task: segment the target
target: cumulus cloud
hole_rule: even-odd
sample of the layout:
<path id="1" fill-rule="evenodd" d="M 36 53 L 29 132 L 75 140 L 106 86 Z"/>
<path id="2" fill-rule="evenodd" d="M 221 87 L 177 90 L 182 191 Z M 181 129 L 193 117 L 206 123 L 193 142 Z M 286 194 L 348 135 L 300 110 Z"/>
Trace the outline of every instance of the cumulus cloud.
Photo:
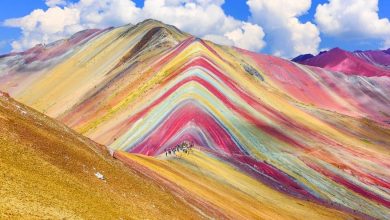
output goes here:
<path id="1" fill-rule="evenodd" d="M 263 39 L 264 33 L 260 26 L 237 20 L 230 16 L 226 15 L 221 7 L 224 1 L 200 0 L 189 1 L 177 0 L 146 0 L 143 9 L 143 16 L 146 18 L 152 18 L 160 20 L 163 22 L 174 25 L 185 31 L 200 37 L 222 44 L 235 46 L 256 51 L 260 50 L 264 45 Z"/>
<path id="2" fill-rule="evenodd" d="M 239 47 L 246 49 L 253 49 L 257 51 L 264 47 L 265 43 L 263 39 L 264 35 L 265 35 L 261 27 L 255 24 L 244 22 L 244 24 L 239 28 L 225 34 L 225 37 L 234 42 L 233 45 Z"/>
<path id="3" fill-rule="evenodd" d="M 226 15 L 221 6 L 224 4 L 224 0 L 145 0 L 143 8 L 138 8 L 132 0 L 81 0 L 75 3 L 71 3 L 61 0 L 47 0 L 46 4 L 49 8 L 45 11 L 40 9 L 35 10 L 25 17 L 13 19 L 9 19 L 4 22 L 5 26 L 18 27 L 22 29 L 22 38 L 12 43 L 13 50 L 22 50 L 33 46 L 38 43 L 47 43 L 62 38 L 67 37 L 71 34 L 78 31 L 89 28 L 103 28 L 111 26 L 117 26 L 129 23 L 136 23 L 148 18 L 156 19 L 166 23 L 174 25 L 183 30 L 199 37 L 210 39 L 222 44 L 232 45 L 243 48 L 257 51 L 261 49 L 264 45 L 263 39 L 264 33 L 261 27 L 257 25 L 235 19 L 233 17 Z"/>
<path id="4" fill-rule="evenodd" d="M 388 18 L 379 18 L 378 11 L 378 0 L 329 0 L 328 3 L 318 5 L 316 9 L 315 19 L 321 31 L 327 35 L 339 37 L 359 39 L 382 39 L 385 47 L 390 47 L 390 23 Z"/>
<path id="5" fill-rule="evenodd" d="M 39 43 L 48 43 L 63 38 L 67 37 L 76 32 L 84 29 L 93 28 L 102 28 L 119 25 L 131 22 L 136 21 L 140 10 L 135 5 L 132 1 L 124 0 L 81 0 L 76 3 L 68 3 L 64 1 L 56 0 L 49 0 L 45 2 L 49 7 L 47 10 L 37 9 L 24 17 L 5 20 L 3 24 L 10 27 L 19 27 L 22 31 L 22 37 L 18 40 L 12 42 L 12 47 L 14 51 L 20 51 L 34 46 Z"/>
<path id="6" fill-rule="evenodd" d="M 140 21 L 141 9 L 136 7 L 135 3 L 130 0 L 80 0 L 79 2 L 72 4 L 68 4 L 68 7 L 74 8 L 80 12 L 80 17 L 79 24 L 86 28 L 106 28 L 110 26 L 117 26 Z"/>
<path id="7" fill-rule="evenodd" d="M 381 48 L 386 49 L 390 48 L 390 39 L 386 39 L 383 44 L 383 47 Z"/>
<path id="8" fill-rule="evenodd" d="M 219 43 L 225 45 L 235 46 L 241 48 L 254 51 L 258 51 L 262 49 L 266 44 L 263 39 L 265 35 L 262 28 L 258 25 L 244 22 L 239 27 L 233 30 L 222 35 L 209 34 L 204 36 L 204 39 Z"/>
<path id="9" fill-rule="evenodd" d="M 45 11 L 38 9 L 33 11 L 28 15 L 21 18 L 13 19 L 9 19 L 4 22 L 5 26 L 16 27 L 21 28 L 23 37 L 19 40 L 11 42 L 13 49 L 17 51 L 31 47 L 39 43 L 45 43 L 59 39 L 65 35 L 69 35 L 75 31 L 81 29 L 78 22 L 79 18 L 79 11 L 77 10 L 65 7 L 66 8 L 60 8 L 56 6 Z"/>
<path id="10" fill-rule="evenodd" d="M 49 7 L 60 6 L 66 5 L 66 1 L 64 0 L 46 0 L 45 4 Z"/>
<path id="11" fill-rule="evenodd" d="M 290 57 L 305 53 L 317 53 L 319 44 L 321 40 L 320 38 L 319 31 L 315 24 L 309 22 L 301 23 L 298 18 L 300 16 L 308 12 L 311 6 L 311 0 L 296 0 L 292 1 L 288 0 L 248 0 L 247 3 L 251 12 L 251 21 L 261 26 L 264 30 L 267 36 L 266 40 L 267 44 L 270 48 L 272 53 L 279 56 Z"/>

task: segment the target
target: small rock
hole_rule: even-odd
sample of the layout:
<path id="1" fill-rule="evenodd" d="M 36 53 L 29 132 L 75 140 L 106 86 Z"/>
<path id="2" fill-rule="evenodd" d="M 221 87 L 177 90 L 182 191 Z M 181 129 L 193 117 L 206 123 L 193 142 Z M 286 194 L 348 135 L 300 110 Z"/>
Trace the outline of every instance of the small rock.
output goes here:
<path id="1" fill-rule="evenodd" d="M 98 179 L 103 180 L 105 180 L 105 178 L 100 172 L 96 172 L 95 175 Z"/>
<path id="2" fill-rule="evenodd" d="M 262 81 L 264 81 L 264 79 L 262 75 L 253 67 L 247 64 L 241 64 L 246 72 L 256 77 Z"/>

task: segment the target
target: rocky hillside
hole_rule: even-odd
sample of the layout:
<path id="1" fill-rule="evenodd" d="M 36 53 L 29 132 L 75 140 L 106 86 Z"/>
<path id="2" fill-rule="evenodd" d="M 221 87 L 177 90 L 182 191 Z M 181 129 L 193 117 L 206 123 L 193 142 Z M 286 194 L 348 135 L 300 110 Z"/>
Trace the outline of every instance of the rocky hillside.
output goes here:
<path id="1" fill-rule="evenodd" d="M 19 101 L 53 117 L 93 140 L 109 147 L 116 157 L 135 169 L 139 170 L 168 188 L 207 215 L 217 214 L 221 217 L 247 219 L 261 214 L 258 210 L 267 210 L 268 216 L 288 217 L 302 219 L 314 218 L 323 219 L 337 214 L 341 218 L 348 216 L 385 219 L 390 211 L 390 177 L 387 171 L 390 167 L 390 130 L 390 77 L 352 75 L 299 64 L 279 58 L 215 44 L 189 35 L 172 26 L 153 20 L 147 20 L 134 26 L 130 25 L 93 32 L 89 35 L 77 34 L 84 39 L 71 44 L 65 52 L 50 59 L 36 59 L 30 63 L 28 54 L 11 54 L 0 59 L 1 70 L 0 87 L 8 92 Z M 184 141 L 193 142 L 200 153 L 193 155 L 195 159 L 165 157 L 166 152 Z M 41 51 L 52 50 L 64 44 L 65 40 L 59 43 L 47 45 Z M 248 200 L 235 206 L 244 193 Z M 187 182 L 192 179 L 197 180 L 204 177 L 204 182 Z M 225 195 L 237 189 L 237 196 Z M 280 199 L 272 201 L 264 199 L 273 196 Z M 216 170 L 208 164 L 221 164 Z M 235 170 L 244 178 L 237 180 Z M 128 153 L 144 154 L 138 157 Z M 227 210 L 240 210 L 235 213 Z"/>
<path id="2" fill-rule="evenodd" d="M 15 101 L 4 93 L 0 93 L 0 219 L 139 219 L 190 218 L 194 219 L 203 218 L 197 212 L 152 181 L 141 176 L 134 171 L 127 168 L 110 156 L 105 148 L 78 134 L 67 127 Z"/>
<path id="3" fill-rule="evenodd" d="M 349 75 L 366 76 L 370 77 L 375 76 L 383 76 L 390 77 L 390 54 L 387 53 L 390 49 L 386 51 L 376 50 L 363 51 L 359 51 L 351 52 L 343 50 L 339 48 L 334 48 L 328 51 L 324 51 L 319 54 L 315 56 L 311 55 L 312 54 L 301 55 L 293 59 L 294 62 L 296 62 L 307 65 L 320 67 L 329 70 L 342 72 Z"/>

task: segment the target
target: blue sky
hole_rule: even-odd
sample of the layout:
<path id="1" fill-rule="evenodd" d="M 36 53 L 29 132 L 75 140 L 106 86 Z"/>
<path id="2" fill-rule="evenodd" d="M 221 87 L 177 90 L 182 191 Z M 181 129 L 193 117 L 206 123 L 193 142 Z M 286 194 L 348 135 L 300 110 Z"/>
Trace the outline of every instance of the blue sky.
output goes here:
<path id="1" fill-rule="evenodd" d="M 390 37 L 386 37 L 387 33 L 390 33 L 379 30 L 372 30 L 367 27 L 376 22 L 382 26 L 383 22 L 379 20 L 355 25 L 347 20 L 349 19 L 357 19 L 358 15 L 348 15 L 336 19 L 345 20 L 341 30 L 349 30 L 351 31 L 339 34 L 340 30 L 334 30 L 326 24 L 321 25 L 319 21 L 315 19 L 316 9 L 319 4 L 329 4 L 329 0 L 298 0 L 299 2 L 311 2 L 311 6 L 306 9 L 303 3 L 301 8 L 299 14 L 295 16 L 298 20 L 297 29 L 301 29 L 310 28 L 314 35 L 318 31 L 318 36 L 314 36 L 310 39 L 303 36 L 302 41 L 306 41 L 315 45 L 308 49 L 304 49 L 289 50 L 284 48 L 303 47 L 294 41 L 284 43 L 283 46 L 275 41 L 283 41 L 280 35 L 287 34 L 292 34 L 295 32 L 291 28 L 276 22 L 268 25 L 262 21 L 269 18 L 262 16 L 255 17 L 259 14 L 263 14 L 275 17 L 279 16 L 278 12 L 270 10 L 254 12 L 257 3 L 252 3 L 252 13 L 250 7 L 246 0 L 238 0 L 212 1 L 208 0 L 209 4 L 214 4 L 222 9 L 226 16 L 232 16 L 235 20 L 228 23 L 223 23 L 223 25 L 234 23 L 232 29 L 220 32 L 213 32 L 207 25 L 200 31 L 191 29 L 188 25 L 178 23 L 181 28 L 190 33 L 211 39 L 221 39 L 219 43 L 227 42 L 228 39 L 232 45 L 239 46 L 256 51 L 290 57 L 305 51 L 318 51 L 329 48 L 338 47 L 349 50 L 366 49 L 375 49 L 382 48 L 387 46 L 384 41 L 390 42 Z M 0 0 L 0 20 L 2 24 L 0 27 L 0 54 L 9 53 L 12 49 L 11 43 L 14 41 L 21 41 L 31 35 L 22 32 L 23 25 L 20 21 L 17 25 L 9 25 L 6 20 L 12 18 L 19 18 L 30 14 L 33 10 L 37 9 L 48 10 L 47 2 L 44 0 Z M 252 37 L 245 38 L 245 26 L 239 26 L 237 22 L 250 22 L 256 30 L 257 35 L 263 42 L 258 41 L 262 46 L 254 46 L 250 44 L 246 44 L 245 41 L 251 41 L 258 42 Z M 386 0 L 379 0 L 377 12 L 379 19 L 385 19 L 390 17 L 390 1 Z M 46 40 L 50 40 L 69 35 L 72 31 L 64 31 L 52 37 L 43 32 Z M 144 8 L 144 0 L 134 0 L 135 7 L 140 9 Z M 77 0 L 67 1 L 67 5 L 61 4 L 57 4 L 59 8 L 69 7 L 72 2 L 77 4 Z M 329 7 L 327 12 L 331 13 L 333 9 L 336 15 L 340 9 Z M 111 24 L 116 25 L 125 21 L 121 20 L 114 20 Z M 230 34 L 238 28 L 243 34 Z M 356 3 L 361 0 L 344 0 L 344 2 Z M 208 5 L 203 5 L 199 3 L 201 9 L 207 10 Z M 39 42 L 39 33 L 34 31 L 34 34 Z M 282 32 L 275 32 L 273 27 L 279 28 Z M 157 13 L 151 13 L 151 16 L 159 18 Z M 390 28 L 390 25 L 385 25 L 379 29 Z M 140 18 L 129 18 L 128 19 L 133 22 Z M 29 44 L 19 47 L 26 50 Z M 310 26 L 303 26 L 305 22 L 310 22 Z M 256 28 L 261 29 L 264 34 L 263 36 Z M 91 24 L 100 27 L 105 24 Z M 296 33 L 303 35 L 305 30 Z M 278 0 L 282 2 L 291 0 Z M 279 15 L 283 17 L 283 11 Z M 378 0 L 369 0 L 373 2 Z M 177 19 L 176 16 L 171 19 Z M 214 19 L 220 19 L 218 16 Z M 80 8 L 84 6 L 77 6 Z"/>

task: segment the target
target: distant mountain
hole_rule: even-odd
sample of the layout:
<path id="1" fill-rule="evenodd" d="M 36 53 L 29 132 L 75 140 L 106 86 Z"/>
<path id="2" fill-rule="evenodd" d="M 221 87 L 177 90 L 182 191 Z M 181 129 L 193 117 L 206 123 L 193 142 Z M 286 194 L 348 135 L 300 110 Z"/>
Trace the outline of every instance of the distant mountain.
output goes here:
<path id="1" fill-rule="evenodd" d="M 91 38 L 107 30 L 90 29 L 88 30 L 81 31 L 66 39 L 57 41 L 46 45 L 42 44 L 39 44 L 34 47 L 23 52 L 19 52 L 2 55 L 0 57 L 1 58 L 13 57 L 15 63 L 18 59 L 14 58 L 18 58 L 23 61 L 23 65 L 29 64 L 33 62 L 41 62 L 49 60 L 54 60 L 58 57 L 66 54 L 67 53 L 71 52 L 71 50 L 80 46 Z"/>
<path id="2" fill-rule="evenodd" d="M 353 52 L 353 54 L 366 61 L 374 65 L 385 68 L 390 68 L 390 56 L 386 51 L 376 50 L 369 50 L 367 51 L 357 51 Z"/>
<path id="3" fill-rule="evenodd" d="M 385 168 L 389 163 L 390 78 L 357 76 L 299 64 L 276 57 L 252 52 L 234 47 L 223 46 L 189 35 L 172 26 L 153 20 L 147 20 L 138 24 L 100 30 L 84 36 L 79 42 L 62 46 L 66 40 L 40 47 L 35 53 L 13 54 L 0 58 L 0 88 L 8 92 L 19 101 L 61 121 L 78 132 L 109 148 L 115 157 L 176 195 L 210 219 L 338 219 L 371 218 L 386 219 L 390 208 L 388 191 L 390 175 Z M 324 66 L 330 61 L 336 67 L 345 59 L 349 62 L 357 60 L 370 67 L 377 67 L 359 57 L 338 49 L 307 60 L 325 56 Z M 185 141 L 191 141 L 195 148 L 191 154 L 174 151 Z M 52 57 L 43 55 L 52 50 L 61 52 Z M 136 203 L 139 198 L 134 196 L 127 201 Z"/>
<path id="4" fill-rule="evenodd" d="M 300 55 L 292 59 L 292 61 L 297 62 L 302 62 L 306 60 L 314 57 L 314 55 L 310 54 L 302 54 L 304 55 Z"/>
<path id="5" fill-rule="evenodd" d="M 292 61 L 307 65 L 320 67 L 329 70 L 342 72 L 350 75 L 373 76 L 390 76 L 390 54 L 388 54 L 383 51 L 360 51 L 350 52 L 343 50 L 339 48 L 334 48 L 334 49 L 324 52 L 312 57 L 305 55 L 305 59 L 300 58 L 302 55 L 295 58 Z"/>
<path id="6" fill-rule="evenodd" d="M 86 138 L 60 123 L 12 99 L 5 93 L 0 92 L 0 193 L 0 219 L 141 219 L 170 219 L 174 214 L 183 218 L 202 218 L 197 212 L 170 193 L 162 189 L 152 180 L 136 174 L 130 170 L 126 170 L 125 166 L 110 156 L 106 148 Z M 104 179 L 98 179 L 100 173 Z"/>

